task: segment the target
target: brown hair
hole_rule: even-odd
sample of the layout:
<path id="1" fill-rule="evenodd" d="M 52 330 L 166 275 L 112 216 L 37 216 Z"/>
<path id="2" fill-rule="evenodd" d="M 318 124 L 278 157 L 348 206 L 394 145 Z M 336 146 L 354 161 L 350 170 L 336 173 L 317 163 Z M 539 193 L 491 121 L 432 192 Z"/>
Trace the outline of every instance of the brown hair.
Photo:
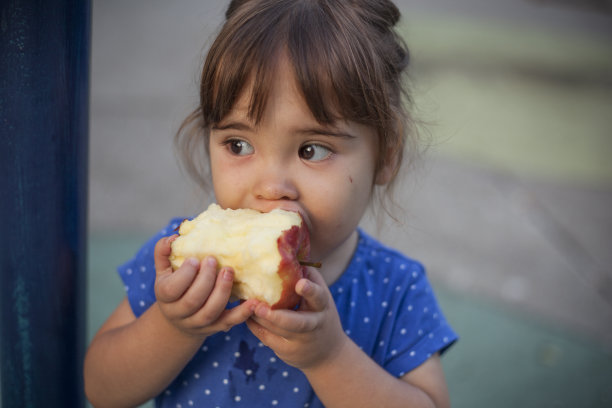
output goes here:
<path id="1" fill-rule="evenodd" d="M 315 119 L 324 124 L 331 124 L 340 118 L 369 126 L 376 130 L 379 140 L 377 171 L 391 158 L 393 165 L 392 181 L 399 171 L 406 145 L 408 153 L 416 152 L 416 134 L 406 106 L 411 100 L 404 87 L 405 81 L 403 77 L 409 61 L 408 49 L 393 28 L 399 20 L 400 12 L 390 0 L 232 0 L 227 10 L 225 22 L 209 51 L 202 70 L 200 90 L 200 106 L 186 118 L 177 134 L 177 146 L 184 158 L 184 167 L 201 184 L 206 185 L 206 165 L 202 158 L 207 152 L 209 128 L 223 119 L 231 110 L 247 83 L 252 83 L 249 117 L 257 123 L 263 114 L 270 85 L 275 79 L 275 69 L 281 55 L 286 55 L 293 67 L 298 86 Z"/>

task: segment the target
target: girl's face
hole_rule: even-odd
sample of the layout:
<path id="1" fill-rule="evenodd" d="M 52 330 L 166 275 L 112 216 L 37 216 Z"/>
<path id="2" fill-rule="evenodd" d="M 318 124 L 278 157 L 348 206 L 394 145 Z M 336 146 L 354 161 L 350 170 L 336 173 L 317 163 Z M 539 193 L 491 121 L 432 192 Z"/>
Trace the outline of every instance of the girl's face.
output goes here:
<path id="1" fill-rule="evenodd" d="M 279 66 L 275 83 L 270 92 L 263 117 L 257 126 L 248 117 L 250 92 L 243 92 L 233 109 L 223 120 L 210 130 L 210 161 L 213 184 L 217 202 L 224 208 L 250 208 L 265 212 L 278 208 L 296 211 L 302 214 L 310 230 L 311 244 L 311 260 L 322 261 L 347 240 L 355 230 L 368 205 L 374 182 L 377 145 L 377 138 L 373 129 L 351 122 L 339 122 L 332 126 L 324 126 L 316 121 L 296 87 L 292 71 L 286 61 Z"/>

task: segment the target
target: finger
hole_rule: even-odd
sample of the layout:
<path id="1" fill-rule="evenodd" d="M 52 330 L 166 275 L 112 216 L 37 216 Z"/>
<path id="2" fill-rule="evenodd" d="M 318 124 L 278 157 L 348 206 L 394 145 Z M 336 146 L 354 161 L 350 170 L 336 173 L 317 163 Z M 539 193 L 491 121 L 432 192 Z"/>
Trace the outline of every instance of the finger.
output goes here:
<path id="1" fill-rule="evenodd" d="M 255 310 L 253 320 L 263 327 L 280 336 L 288 337 L 296 333 L 302 333 L 314 330 L 319 326 L 319 314 L 314 312 L 285 310 L 284 309 L 274 310 L 264 303 L 260 303 Z"/>
<path id="2" fill-rule="evenodd" d="M 199 264 L 199 268 L 197 274 L 177 305 L 177 313 L 181 316 L 185 317 L 193 315 L 207 303 L 209 298 L 218 279 L 217 266 L 217 260 L 213 257 L 207 257 Z"/>
<path id="3" fill-rule="evenodd" d="M 199 290 L 198 294 L 199 305 L 193 304 L 198 308 L 192 312 L 194 320 L 201 326 L 206 326 L 211 324 L 218 320 L 221 315 L 225 310 L 230 296 L 233 279 L 233 273 L 227 268 L 223 268 L 213 276 L 209 272 L 208 282 L 203 292 Z"/>
<path id="4" fill-rule="evenodd" d="M 251 318 L 246 321 L 246 325 L 254 336 L 258 338 L 263 344 L 269 347 L 275 340 L 278 336 L 274 334 L 258 323 L 255 318 Z"/>
<path id="5" fill-rule="evenodd" d="M 236 325 L 241 324 L 249 320 L 249 319 L 253 314 L 256 307 L 259 301 L 252 299 L 244 302 L 239 305 L 234 307 L 231 309 L 226 309 L 223 311 L 215 325 L 218 331 L 227 331 Z"/>
<path id="6" fill-rule="evenodd" d="M 187 290 L 196 276 L 199 266 L 200 261 L 194 258 L 188 258 L 181 266 L 178 270 L 173 273 L 169 270 L 158 274 L 155 283 L 155 293 L 157 300 L 163 303 L 170 303 L 179 300 Z"/>
<path id="7" fill-rule="evenodd" d="M 254 315 L 246 321 L 247 326 L 253 335 L 259 339 L 263 344 L 273 349 L 287 345 L 290 340 L 291 333 L 285 332 L 272 325 L 271 327 L 269 322 L 263 321 L 263 322 Z"/>
<path id="8" fill-rule="evenodd" d="M 171 253 L 171 244 L 179 235 L 172 235 L 172 236 L 161 238 L 156 244 L 154 250 L 154 259 L 156 271 L 157 275 L 167 272 L 169 269 L 171 272 L 171 266 L 170 262 L 168 258 Z"/>
<path id="9" fill-rule="evenodd" d="M 296 285 L 296 293 L 302 297 L 302 301 L 300 306 L 300 310 L 321 311 L 328 307 L 330 301 L 329 290 L 323 278 L 318 271 L 309 269 L 308 278 L 303 278 L 298 281 Z"/>
<path id="10" fill-rule="evenodd" d="M 221 311 L 225 310 L 226 306 L 230 299 L 234 276 L 234 272 L 232 268 L 224 267 L 218 273 L 214 282 L 214 287 L 211 287 L 211 292 L 206 301 L 205 308 L 208 309 L 217 309 Z"/>
<path id="11" fill-rule="evenodd" d="M 306 270 L 306 278 L 314 282 L 319 285 L 323 286 L 327 286 L 327 285 L 324 278 L 321 274 L 319 270 L 316 268 L 311 267 L 307 267 Z"/>

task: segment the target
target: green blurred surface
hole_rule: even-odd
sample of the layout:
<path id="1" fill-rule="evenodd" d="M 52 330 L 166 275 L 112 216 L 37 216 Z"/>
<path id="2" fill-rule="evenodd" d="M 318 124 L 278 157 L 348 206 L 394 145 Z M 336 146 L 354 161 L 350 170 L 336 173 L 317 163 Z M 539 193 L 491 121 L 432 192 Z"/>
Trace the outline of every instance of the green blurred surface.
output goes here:
<path id="1" fill-rule="evenodd" d="M 434 150 L 466 160 L 513 172 L 522 176 L 610 186 L 612 178 L 612 41 L 575 32 L 558 31 L 484 19 L 446 19 L 406 15 L 402 31 L 412 51 L 415 73 L 415 98 L 417 117 L 427 122 L 427 128 L 434 136 Z"/>
<path id="2" fill-rule="evenodd" d="M 116 270 L 116 267 L 130 259 L 149 237 L 144 235 L 109 234 L 97 235 L 89 236 L 88 251 L 88 322 L 87 333 L 88 343 L 92 339 L 96 332 L 125 296 L 124 287 Z M 149 407 L 153 404 L 147 404 L 142 407 Z"/>
<path id="3" fill-rule="evenodd" d="M 437 285 L 436 289 L 438 297 L 447 318 L 462 338 L 442 357 L 454 407 L 605 407 L 612 406 L 612 355 L 586 340 L 578 337 L 574 334 L 557 330 L 528 316 L 516 314 L 497 305 L 462 296 Z M 124 296 L 123 286 L 116 272 L 116 266 L 129 259 L 148 237 L 141 235 L 91 235 L 89 243 L 89 269 L 88 338 L 92 336 Z"/>
<path id="4" fill-rule="evenodd" d="M 612 407 L 612 354 L 574 334 L 558 330 L 529 316 L 517 314 L 499 306 L 438 288 L 438 297 L 448 319 L 461 336 L 460 341 L 442 358 L 454 407 Z"/>

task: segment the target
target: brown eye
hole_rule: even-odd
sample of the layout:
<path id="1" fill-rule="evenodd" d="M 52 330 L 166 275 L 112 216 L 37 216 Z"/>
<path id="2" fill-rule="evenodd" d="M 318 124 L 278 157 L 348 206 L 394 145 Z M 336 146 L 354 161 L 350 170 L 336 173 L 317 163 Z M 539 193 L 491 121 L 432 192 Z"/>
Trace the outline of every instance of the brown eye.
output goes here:
<path id="1" fill-rule="evenodd" d="M 231 140 L 226 143 L 231 153 L 235 155 L 245 155 L 252 154 L 254 150 L 252 146 L 248 143 L 242 140 L 234 139 L 236 140 Z"/>
<path id="2" fill-rule="evenodd" d="M 300 148 L 299 153 L 299 158 L 310 161 L 320 161 L 326 159 L 332 152 L 327 148 L 321 145 L 313 144 L 308 144 L 310 145 L 305 145 Z"/>

